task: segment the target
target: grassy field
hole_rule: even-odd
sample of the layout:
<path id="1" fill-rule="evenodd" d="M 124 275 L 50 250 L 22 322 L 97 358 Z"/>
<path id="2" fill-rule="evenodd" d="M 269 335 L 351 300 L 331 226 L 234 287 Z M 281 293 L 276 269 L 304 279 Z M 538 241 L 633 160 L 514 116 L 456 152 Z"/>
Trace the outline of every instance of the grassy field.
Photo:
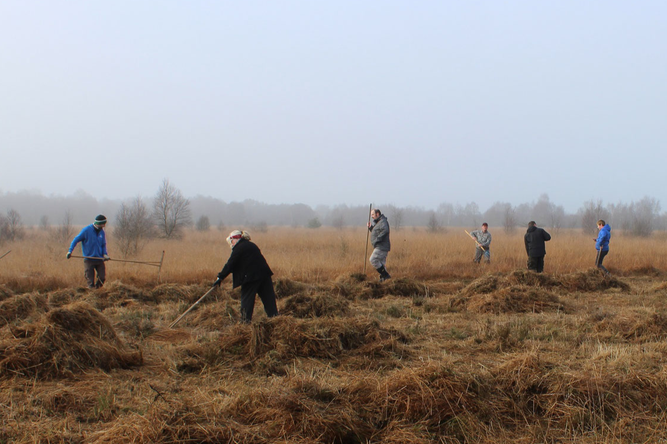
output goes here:
<path id="1" fill-rule="evenodd" d="M 230 254 L 223 231 L 190 232 L 180 241 L 151 241 L 134 260 L 158 261 L 166 251 L 159 284 L 155 267 L 109 261 L 105 288 L 85 290 L 81 260 L 64 258 L 68 245 L 55 242 L 47 232 L 31 229 L 24 240 L 0 247 L 0 254 L 12 250 L 0 263 L 0 443 L 173 443 L 177 442 L 294 443 L 597 443 L 666 442 L 667 385 L 666 236 L 659 232 L 650 240 L 614 235 L 605 264 L 613 276 L 607 279 L 591 266 L 595 258 L 593 238 L 574 231 L 551 232 L 543 275 L 526 272 L 522 230 L 512 235 L 493 229 L 492 264 L 473 265 L 474 245 L 460 227 L 436 234 L 409 228 L 393 233 L 388 268 L 394 279 L 380 284 L 371 266 L 363 276 L 366 232 L 362 227 L 345 230 L 273 228 L 264 233 L 251 233 L 272 267 L 281 316 L 267 320 L 258 301 L 252 325 L 239 324 L 238 290 L 231 291 L 230 279 L 172 330 L 167 326 L 206 291 Z M 110 256 L 120 260 L 109 230 Z"/>

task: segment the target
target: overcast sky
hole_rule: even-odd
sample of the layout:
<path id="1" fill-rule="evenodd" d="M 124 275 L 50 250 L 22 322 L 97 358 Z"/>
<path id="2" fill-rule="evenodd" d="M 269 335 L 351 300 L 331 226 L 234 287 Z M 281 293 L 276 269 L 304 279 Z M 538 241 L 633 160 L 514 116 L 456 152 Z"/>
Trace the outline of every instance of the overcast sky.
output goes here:
<path id="1" fill-rule="evenodd" d="M 667 2 L 661 1 L 383 1 L 81 1 L 1 1 L 0 7 L 0 192 L 31 190 L 48 195 L 70 195 L 82 190 L 97 198 L 126 198 L 153 195 L 166 177 L 187 196 L 206 195 L 229 201 L 252 199 L 268 203 L 342 204 L 387 203 L 435 208 L 440 202 L 476 202 L 483 211 L 495 201 L 518 203 L 534 201 L 543 193 L 570 212 L 589 199 L 628 203 L 648 195 L 667 205 L 665 174 L 667 135 Z"/>

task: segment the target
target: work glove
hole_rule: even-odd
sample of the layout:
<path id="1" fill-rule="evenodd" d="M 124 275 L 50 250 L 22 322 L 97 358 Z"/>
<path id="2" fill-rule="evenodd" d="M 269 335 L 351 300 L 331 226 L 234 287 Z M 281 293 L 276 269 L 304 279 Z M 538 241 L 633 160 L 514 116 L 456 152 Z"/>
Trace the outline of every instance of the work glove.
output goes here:
<path id="1" fill-rule="evenodd" d="M 213 283 L 213 287 L 220 287 L 220 286 L 222 282 L 223 281 L 219 278 Z"/>
<path id="2" fill-rule="evenodd" d="M 67 252 L 66 257 L 68 259 L 70 259 L 72 253 L 71 252 Z"/>
<path id="3" fill-rule="evenodd" d="M 104 261 L 109 261 L 110 259 L 109 255 L 105 254 L 103 257 Z"/>

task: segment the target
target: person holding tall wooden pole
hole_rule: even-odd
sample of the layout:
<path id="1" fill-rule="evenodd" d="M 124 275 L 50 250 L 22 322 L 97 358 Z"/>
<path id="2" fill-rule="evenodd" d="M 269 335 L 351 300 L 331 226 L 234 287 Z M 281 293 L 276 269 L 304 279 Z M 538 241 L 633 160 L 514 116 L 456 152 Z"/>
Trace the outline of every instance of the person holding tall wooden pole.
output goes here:
<path id="1" fill-rule="evenodd" d="M 482 225 L 480 230 L 475 230 L 470 233 L 470 235 L 476 242 L 476 248 L 474 257 L 473 261 L 478 264 L 481 262 L 482 256 L 484 256 L 486 265 L 490 263 L 490 245 L 492 238 L 491 234 L 488 230 L 488 225 L 485 221 Z"/>
<path id="2" fill-rule="evenodd" d="M 390 274 L 386 270 L 386 264 L 387 256 L 390 250 L 390 228 L 386 216 L 383 215 L 379 209 L 372 209 L 371 214 L 372 222 L 368 222 L 368 226 L 371 236 L 371 243 L 374 249 L 370 257 L 369 261 L 373 267 L 377 270 L 380 276 L 379 278 L 380 282 L 384 281 L 391 278 Z"/>

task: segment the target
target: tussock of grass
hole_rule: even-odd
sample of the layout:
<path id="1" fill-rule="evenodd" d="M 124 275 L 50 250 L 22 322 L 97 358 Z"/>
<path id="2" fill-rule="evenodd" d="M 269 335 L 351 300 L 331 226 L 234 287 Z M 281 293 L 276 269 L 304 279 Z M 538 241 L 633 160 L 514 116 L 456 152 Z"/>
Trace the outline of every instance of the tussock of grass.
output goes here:
<path id="1" fill-rule="evenodd" d="M 22 294 L 11 297 L 0 302 L 0 327 L 44 312 L 48 310 L 47 297 L 36 293 L 30 293 L 28 294 Z"/>
<path id="2" fill-rule="evenodd" d="M 644 310 L 627 310 L 621 315 L 614 315 L 608 316 L 593 325 L 594 331 L 608 338 L 620 338 L 632 342 L 644 342 L 661 341 L 667 339 L 667 315 L 661 312 L 656 312 Z"/>
<path id="3" fill-rule="evenodd" d="M 467 306 L 468 310 L 478 313 L 492 313 L 496 314 L 505 313 L 540 313 L 546 311 L 561 311 L 565 308 L 559 297 L 559 296 L 549 291 L 538 288 L 523 286 L 514 286 L 501 289 L 492 293 L 471 296 L 467 302 Z"/>
<path id="4" fill-rule="evenodd" d="M 34 377 L 38 379 L 58 378 L 96 368 L 107 370 L 114 368 L 125 368 L 142 364 L 143 360 L 140 352 L 130 350 L 118 337 L 107 319 L 87 303 L 80 302 L 71 305 L 49 311 L 38 320 L 23 326 L 1 331 L 0 341 L 0 376 L 7 377 L 18 375 Z"/>
<path id="5" fill-rule="evenodd" d="M 537 273 L 522 269 L 515 270 L 506 276 L 506 282 L 510 285 L 524 285 L 534 287 L 550 288 L 559 287 L 561 284 L 556 278 L 548 274 L 542 273 Z"/>
<path id="6" fill-rule="evenodd" d="M 653 288 L 653 291 L 662 291 L 667 290 L 667 282 L 663 282 L 657 285 Z"/>
<path id="7" fill-rule="evenodd" d="M 172 301 L 174 302 L 183 301 L 195 301 L 209 289 L 199 285 L 184 285 L 169 283 L 166 283 L 153 287 L 148 293 L 148 299 L 149 299 L 156 303 L 160 303 Z"/>
<path id="8" fill-rule="evenodd" d="M 14 296 L 14 292 L 10 289 L 4 285 L 0 285 L 0 301 L 2 301 L 13 296 Z"/>
<path id="9" fill-rule="evenodd" d="M 477 279 L 461 290 L 460 295 L 467 296 L 491 293 L 501 289 L 510 288 L 516 286 L 523 286 L 555 290 L 561 289 L 573 292 L 587 292 L 602 291 L 612 288 L 617 288 L 623 291 L 630 291 L 630 285 L 614 277 L 605 276 L 599 269 L 594 268 L 560 276 L 555 276 L 523 270 L 516 270 L 508 275 L 496 274 L 483 276 Z"/>
<path id="10" fill-rule="evenodd" d="M 561 279 L 561 285 L 569 291 L 579 291 L 584 292 L 603 291 L 612 288 L 616 288 L 625 291 L 630 291 L 630 285 L 613 276 L 609 277 L 604 275 L 598 268 L 592 268 L 587 270 L 565 275 Z"/>
<path id="11" fill-rule="evenodd" d="M 207 367 L 214 367 L 224 362 L 245 357 L 247 361 L 239 365 L 252 367 L 256 371 L 271 374 L 284 374 L 295 359 L 302 358 L 337 360 L 350 357 L 369 356 L 379 360 L 398 358 L 409 355 L 405 345 L 408 340 L 405 334 L 393 329 L 383 328 L 376 322 L 360 319 L 332 319 L 326 318 L 302 320 L 286 316 L 267 319 L 248 325 L 234 325 L 221 332 L 218 342 L 204 341 L 197 344 L 185 346 L 182 368 L 201 370 Z"/>
<path id="12" fill-rule="evenodd" d="M 347 316 L 350 312 L 350 305 L 349 301 L 337 295 L 325 294 L 317 294 L 312 296 L 297 294 L 286 299 L 280 310 L 281 314 L 293 316 L 299 318 Z"/>
<path id="13" fill-rule="evenodd" d="M 274 288 L 276 295 L 278 299 L 285 298 L 293 295 L 298 294 L 306 290 L 308 286 L 300 282 L 294 281 L 288 279 L 278 278 L 274 283 Z"/>

